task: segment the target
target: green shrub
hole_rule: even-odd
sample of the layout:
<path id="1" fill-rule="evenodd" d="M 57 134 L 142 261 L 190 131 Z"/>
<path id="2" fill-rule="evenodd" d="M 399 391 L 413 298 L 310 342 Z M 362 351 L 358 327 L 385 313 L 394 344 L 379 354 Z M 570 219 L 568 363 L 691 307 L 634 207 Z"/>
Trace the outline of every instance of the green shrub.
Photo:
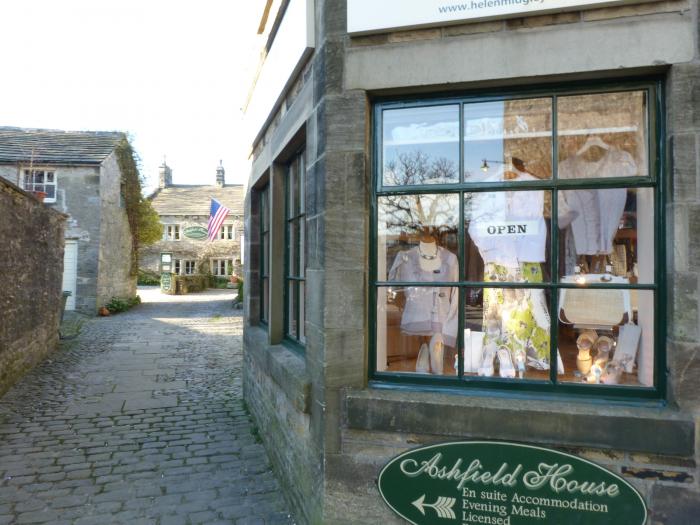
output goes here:
<path id="1" fill-rule="evenodd" d="M 111 313 L 118 313 L 123 312 L 128 310 L 134 306 L 141 303 L 141 298 L 137 295 L 132 298 L 124 298 L 112 297 L 111 301 L 105 306 Z"/>
<path id="2" fill-rule="evenodd" d="M 160 286 L 160 276 L 158 273 L 143 269 L 139 269 L 138 274 L 137 285 L 155 285 Z"/>

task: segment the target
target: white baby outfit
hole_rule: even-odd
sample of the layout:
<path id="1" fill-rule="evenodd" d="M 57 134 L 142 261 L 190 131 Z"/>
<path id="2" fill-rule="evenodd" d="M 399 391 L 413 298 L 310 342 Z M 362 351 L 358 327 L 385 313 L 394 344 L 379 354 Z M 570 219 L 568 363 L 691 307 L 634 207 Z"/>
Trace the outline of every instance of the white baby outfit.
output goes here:
<path id="1" fill-rule="evenodd" d="M 592 189 L 570 190 L 560 192 L 570 210 L 576 215 L 571 224 L 571 228 L 574 240 L 575 250 L 578 255 L 588 255 L 611 254 L 613 241 L 618 229 L 620 219 L 624 211 L 627 195 L 627 188 L 612 188 L 610 189 Z M 638 172 L 637 164 L 629 153 L 616 149 L 610 149 L 598 162 L 590 162 L 579 156 L 573 156 L 568 158 L 559 165 L 560 178 L 565 179 L 620 177 L 635 176 Z"/>
<path id="2" fill-rule="evenodd" d="M 408 335 L 431 336 L 437 333 L 441 333 L 446 346 L 455 346 L 458 328 L 457 320 L 458 306 L 458 289 L 454 287 L 415 287 L 404 288 L 406 300 L 401 321 L 401 331 Z M 419 248 L 415 247 L 397 254 L 388 275 L 388 281 L 423 282 L 449 282 L 458 280 L 459 267 L 457 257 L 448 250 L 438 246 L 437 256 L 441 262 L 439 269 L 432 271 L 426 271 L 421 266 Z"/>

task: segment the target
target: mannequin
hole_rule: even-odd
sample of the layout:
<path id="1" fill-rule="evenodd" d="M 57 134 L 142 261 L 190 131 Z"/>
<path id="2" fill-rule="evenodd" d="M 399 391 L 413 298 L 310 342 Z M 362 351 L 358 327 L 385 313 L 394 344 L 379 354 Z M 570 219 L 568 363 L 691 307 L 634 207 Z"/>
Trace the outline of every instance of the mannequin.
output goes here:
<path id="1" fill-rule="evenodd" d="M 469 234 L 476 245 L 484 263 L 484 282 L 526 282 L 535 283 L 543 281 L 541 263 L 545 262 L 547 227 L 544 218 L 544 191 L 520 191 L 482 192 L 475 194 L 469 213 Z M 550 337 L 550 320 L 543 289 L 484 288 L 483 321 L 486 334 L 484 344 L 494 343 L 499 346 L 506 346 L 513 356 L 526 352 L 529 363 L 536 362 L 542 368 L 548 368 Z M 492 181 L 517 180 L 537 180 L 534 176 L 508 164 L 505 168 L 488 179 Z M 494 326 L 494 321 L 499 325 L 500 331 L 486 330 L 487 325 Z"/>
<path id="2" fill-rule="evenodd" d="M 459 295 L 457 287 L 409 286 L 404 289 L 406 299 L 401 320 L 401 332 L 407 335 L 424 337 L 417 365 L 417 372 L 428 372 L 427 359 L 421 353 L 430 351 L 430 367 L 434 373 L 442 374 L 442 357 L 445 346 L 455 347 L 457 335 Z M 432 235 L 425 232 L 419 240 L 418 245 L 397 254 L 388 275 L 389 281 L 420 282 L 446 282 L 457 281 L 459 268 L 457 257 L 450 251 L 440 246 Z"/>

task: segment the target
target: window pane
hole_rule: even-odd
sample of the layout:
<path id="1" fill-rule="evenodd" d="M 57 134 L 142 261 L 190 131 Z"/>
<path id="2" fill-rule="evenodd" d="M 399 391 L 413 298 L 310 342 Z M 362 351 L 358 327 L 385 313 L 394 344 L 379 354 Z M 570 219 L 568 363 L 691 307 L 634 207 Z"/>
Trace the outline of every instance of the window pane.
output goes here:
<path id="1" fill-rule="evenodd" d="M 299 187 L 299 212 L 302 213 L 305 211 L 305 182 L 306 176 L 305 171 L 306 167 L 305 160 L 305 151 L 299 154 L 299 169 L 298 173 Z"/>
<path id="2" fill-rule="evenodd" d="M 459 267 L 457 258 L 459 203 L 459 196 L 451 194 L 444 195 L 423 194 L 419 195 L 380 197 L 378 209 L 378 276 L 379 280 L 406 281 L 458 281 Z"/>
<path id="3" fill-rule="evenodd" d="M 303 278 L 305 275 L 305 245 L 306 223 L 303 216 L 299 221 L 298 225 L 299 235 L 299 274 L 298 276 Z"/>
<path id="4" fill-rule="evenodd" d="M 459 105 L 429 107 L 388 110 L 383 112 L 383 182 L 384 186 L 459 183 Z"/>
<path id="5" fill-rule="evenodd" d="M 456 287 L 426 287 L 399 288 L 379 287 L 377 309 L 377 371 L 404 372 L 438 375 L 455 375 L 454 365 L 458 325 L 459 293 Z"/>
<path id="6" fill-rule="evenodd" d="M 261 211 L 262 217 L 262 227 L 263 231 L 269 231 L 269 191 L 267 187 L 263 190 L 262 195 Z"/>
<path id="7" fill-rule="evenodd" d="M 550 291 L 541 289 L 503 288 L 467 288 L 465 292 L 464 345 L 463 359 L 465 377 L 498 377 L 506 379 L 549 381 L 550 355 L 550 322 L 549 307 Z"/>
<path id="8" fill-rule="evenodd" d="M 539 98 L 468 104 L 464 105 L 464 158 L 465 182 L 530 181 L 540 179 L 552 179 L 552 102 L 550 98 Z"/>
<path id="9" fill-rule="evenodd" d="M 264 278 L 263 281 L 262 293 L 262 297 L 260 298 L 262 305 L 263 321 L 267 321 L 269 318 L 269 303 L 268 299 L 269 293 L 269 282 L 267 278 Z"/>
<path id="10" fill-rule="evenodd" d="M 55 199 L 55 185 L 46 185 L 44 190 L 47 194 L 46 198 L 51 199 Z"/>
<path id="11" fill-rule="evenodd" d="M 623 177 L 648 175 L 647 128 L 647 110 L 646 93 L 642 91 L 612 93 L 562 97 L 558 98 L 559 178 L 568 179 Z"/>
<path id="12" fill-rule="evenodd" d="M 263 261 L 262 272 L 263 276 L 269 276 L 269 238 L 267 233 L 262 236 Z"/>
<path id="13" fill-rule="evenodd" d="M 559 347 L 564 363 L 565 373 L 561 381 L 570 383 L 639 386 L 651 387 L 654 383 L 654 295 L 652 291 L 636 290 L 565 289 L 559 291 Z"/>
<path id="14" fill-rule="evenodd" d="M 298 276 L 298 251 L 299 241 L 297 224 L 295 221 L 288 223 L 288 276 Z"/>
<path id="15" fill-rule="evenodd" d="M 297 326 L 296 311 L 297 297 L 296 292 L 297 288 L 296 281 L 288 281 L 287 287 L 287 334 L 294 339 L 297 339 Z"/>
<path id="16" fill-rule="evenodd" d="M 39 184 L 43 183 L 44 181 L 44 172 L 42 171 L 34 171 L 34 183 Z"/>
<path id="17" fill-rule="evenodd" d="M 300 342 L 305 342 L 305 282 L 300 280 L 299 285 L 299 338 Z"/>
<path id="18" fill-rule="evenodd" d="M 296 162 L 292 162 L 289 166 L 288 175 L 288 218 L 295 217 L 298 213 L 298 166 Z"/>
<path id="19" fill-rule="evenodd" d="M 465 261 L 466 281 L 536 282 L 549 281 L 551 192 L 538 190 L 529 191 L 501 191 L 465 193 Z"/>
<path id="20" fill-rule="evenodd" d="M 654 190 L 647 188 L 615 188 L 609 189 L 561 190 L 558 197 L 559 238 L 559 277 L 566 282 L 571 282 L 577 273 L 585 274 L 587 282 L 595 282 L 654 283 Z"/>
<path id="21" fill-rule="evenodd" d="M 49 183 L 53 183 L 54 181 L 54 172 L 46 172 L 46 182 Z"/>

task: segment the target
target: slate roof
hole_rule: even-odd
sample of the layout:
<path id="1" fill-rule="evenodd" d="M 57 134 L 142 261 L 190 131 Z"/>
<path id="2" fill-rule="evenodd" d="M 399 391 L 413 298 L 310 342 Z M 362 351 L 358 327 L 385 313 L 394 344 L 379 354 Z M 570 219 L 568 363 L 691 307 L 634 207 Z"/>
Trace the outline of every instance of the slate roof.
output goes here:
<path id="1" fill-rule="evenodd" d="M 116 146 L 126 136 L 121 132 L 79 131 L 70 131 L 8 127 L 0 127 L 0 162 L 29 162 L 45 164 L 101 164 L 104 159 L 109 156 Z"/>
<path id="2" fill-rule="evenodd" d="M 215 199 L 231 210 L 229 217 L 236 216 L 242 217 L 244 212 L 244 201 L 245 193 L 243 185 L 226 185 L 222 187 L 206 185 L 170 185 L 166 187 L 156 190 L 150 197 L 153 207 L 159 215 L 209 215 L 211 198 Z"/>

